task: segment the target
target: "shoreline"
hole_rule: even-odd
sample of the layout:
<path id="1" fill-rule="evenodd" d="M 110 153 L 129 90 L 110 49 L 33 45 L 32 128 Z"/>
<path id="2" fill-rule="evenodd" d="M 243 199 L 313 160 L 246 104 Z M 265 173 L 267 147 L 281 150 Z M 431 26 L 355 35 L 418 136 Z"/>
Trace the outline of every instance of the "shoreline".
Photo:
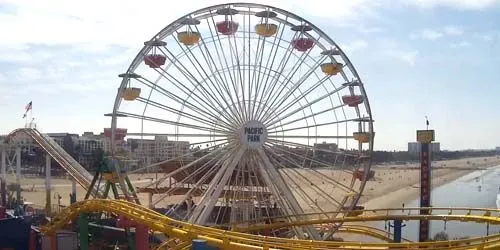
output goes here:
<path id="1" fill-rule="evenodd" d="M 415 183 L 408 183 L 403 187 L 398 187 L 396 186 L 389 191 L 381 195 L 375 196 L 365 200 L 359 203 L 367 209 L 392 208 L 402 207 L 402 205 L 419 198 L 420 191 L 419 184 L 419 180 Z M 485 163 L 480 165 L 475 168 L 449 168 L 447 173 L 443 174 L 436 174 L 432 180 L 432 188 L 434 189 L 452 182 L 471 173 L 485 169 L 489 169 L 497 167 L 500 167 L 500 164 L 496 161 Z M 433 170 L 432 174 L 438 171 L 443 168 Z M 435 164 L 440 162 L 434 162 Z"/>
<path id="2" fill-rule="evenodd" d="M 372 209 L 389 208 L 402 207 L 402 205 L 412 201 L 419 197 L 420 190 L 419 186 L 415 187 L 415 184 L 411 184 L 401 189 L 396 190 L 385 194 L 381 196 L 372 198 L 361 204 L 367 209 Z M 446 175 L 440 176 L 432 180 L 432 188 L 437 188 L 452 182 L 460 178 L 478 170 L 458 170 L 457 172 L 453 172 Z"/>

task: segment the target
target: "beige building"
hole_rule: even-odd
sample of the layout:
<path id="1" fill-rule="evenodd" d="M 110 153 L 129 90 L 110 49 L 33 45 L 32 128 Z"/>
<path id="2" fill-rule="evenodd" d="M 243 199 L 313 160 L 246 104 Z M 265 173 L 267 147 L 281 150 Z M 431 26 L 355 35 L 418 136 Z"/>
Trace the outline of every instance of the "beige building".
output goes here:
<path id="1" fill-rule="evenodd" d="M 174 141 L 168 140 L 168 136 L 155 136 L 155 139 L 137 139 L 131 138 L 127 139 L 127 145 L 130 150 L 130 158 L 137 160 L 137 164 L 142 165 L 146 165 L 184 156 L 190 152 L 190 143 L 187 141 Z"/>

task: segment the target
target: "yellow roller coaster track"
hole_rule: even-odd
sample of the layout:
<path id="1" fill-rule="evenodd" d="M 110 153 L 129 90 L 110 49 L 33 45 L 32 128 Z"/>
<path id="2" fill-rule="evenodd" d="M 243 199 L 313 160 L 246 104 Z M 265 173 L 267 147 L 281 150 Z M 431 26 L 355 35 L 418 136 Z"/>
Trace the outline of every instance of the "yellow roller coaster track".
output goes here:
<path id="1" fill-rule="evenodd" d="M 64 210 L 54 218 L 51 224 L 42 228 L 43 234 L 52 234 L 82 213 L 103 212 L 109 212 L 124 216 L 138 223 L 146 225 L 152 230 L 162 232 L 172 238 L 176 238 L 186 243 L 196 238 L 207 240 L 208 244 L 223 249 L 347 249 L 414 249 L 418 248 L 437 249 L 500 249 L 500 234 L 462 240 L 416 243 L 411 242 L 399 243 L 370 243 L 301 240 L 262 236 L 233 231 L 229 231 L 197 225 L 175 220 L 136 204 L 125 201 L 115 200 L 94 199 L 78 202 Z M 449 208 L 431 208 L 427 210 L 448 212 L 439 216 L 435 214 L 422 216 L 413 213 L 425 208 L 410 208 L 403 211 L 407 214 L 390 214 L 402 209 L 369 210 L 375 215 L 366 215 L 354 217 L 323 219 L 299 220 L 291 222 L 272 224 L 264 228 L 275 228 L 306 225 L 319 225 L 329 223 L 348 222 L 383 221 L 395 219 L 412 220 L 426 219 L 433 220 L 475 222 L 494 224 L 500 224 L 500 210 L 492 209 L 460 208 L 455 209 Z M 452 213 L 465 210 L 467 214 L 459 215 Z M 299 218 L 305 218 L 318 215 L 304 215 Z M 250 229 L 256 231 L 256 226 Z"/>

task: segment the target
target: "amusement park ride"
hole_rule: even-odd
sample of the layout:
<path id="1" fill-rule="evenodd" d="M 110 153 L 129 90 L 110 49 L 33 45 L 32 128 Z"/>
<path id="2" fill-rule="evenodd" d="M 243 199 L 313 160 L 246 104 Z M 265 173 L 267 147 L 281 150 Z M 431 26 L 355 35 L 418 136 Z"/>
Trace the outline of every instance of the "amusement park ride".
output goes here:
<path id="1" fill-rule="evenodd" d="M 340 47 L 320 29 L 299 16 L 278 8 L 252 3 L 234 3 L 208 7 L 183 16 L 167 26 L 146 42 L 125 73 L 118 75 L 122 78 L 111 114 L 111 128 L 105 131 L 111 142 L 111 153 L 93 176 L 49 137 L 30 127 L 16 130 L 7 137 L 7 142 L 14 141 L 16 134 L 23 133 L 32 138 L 48 155 L 46 188 L 50 198 L 50 156 L 87 192 L 84 200 L 75 203 L 58 213 L 48 213 L 49 222 L 41 227 L 42 234 L 54 241 L 57 230 L 76 228 L 70 223 L 77 218 L 81 250 L 89 249 L 89 225 L 112 220 L 111 227 L 124 227 L 129 249 L 151 249 L 154 240 L 156 249 L 292 249 L 394 249 L 418 248 L 439 249 L 473 249 L 500 248 L 500 234 L 466 240 L 429 242 L 429 221 L 436 220 L 500 224 L 500 210 L 465 208 L 432 208 L 430 202 L 430 160 L 428 145 L 434 138 L 434 130 L 417 131 L 417 139 L 422 142 L 421 169 L 421 208 L 366 210 L 357 204 L 367 181 L 375 176 L 370 167 L 374 142 L 373 119 L 364 85 L 354 67 Z M 409 220 L 420 220 L 420 242 L 412 242 L 401 237 L 402 226 Z M 134 187 L 127 175 L 149 171 L 161 174 L 146 186 Z M 383 243 L 340 242 L 337 233 L 359 234 L 387 241 Z M 369 221 L 390 221 L 394 233 L 388 234 L 379 229 L 356 224 Z M 2 152 L 2 193 L 5 189 L 7 164 L 13 167 L 5 148 Z M 126 171 L 124 162 L 128 157 L 138 160 L 138 169 Z M 148 193 L 149 207 L 141 205 L 140 193 Z M 137 143 L 135 149 L 127 148 L 124 137 Z M 20 178 L 20 159 L 15 163 Z M 118 122 L 127 126 L 127 130 L 118 128 Z M 150 157 L 150 151 L 163 157 Z"/>

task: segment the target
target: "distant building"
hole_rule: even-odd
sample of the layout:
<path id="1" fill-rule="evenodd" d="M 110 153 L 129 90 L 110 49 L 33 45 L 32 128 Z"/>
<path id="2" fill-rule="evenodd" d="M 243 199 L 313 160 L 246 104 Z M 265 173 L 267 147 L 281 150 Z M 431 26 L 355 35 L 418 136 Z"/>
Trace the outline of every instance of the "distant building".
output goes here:
<path id="1" fill-rule="evenodd" d="M 500 153 L 500 147 L 496 147 L 496 149 L 495 149 L 497 153 Z"/>
<path id="2" fill-rule="evenodd" d="M 155 139 L 143 139 L 127 138 L 127 145 L 130 149 L 130 155 L 132 159 L 137 160 L 139 165 L 147 165 L 171 159 L 185 155 L 190 152 L 190 143 L 187 141 L 174 141 L 168 140 L 168 136 L 155 136 Z"/>
<path id="3" fill-rule="evenodd" d="M 78 160 L 81 165 L 88 168 L 94 163 L 94 153 L 98 150 L 104 150 L 104 142 L 105 140 L 104 135 L 96 135 L 91 132 L 84 132 L 84 134 L 78 138 Z"/>
<path id="4" fill-rule="evenodd" d="M 420 142 L 408 142 L 408 153 L 415 154 L 421 153 L 420 152 L 420 148 L 421 148 Z M 438 142 L 432 142 L 430 145 L 430 151 L 435 153 L 441 151 L 440 148 L 440 143 Z"/>

